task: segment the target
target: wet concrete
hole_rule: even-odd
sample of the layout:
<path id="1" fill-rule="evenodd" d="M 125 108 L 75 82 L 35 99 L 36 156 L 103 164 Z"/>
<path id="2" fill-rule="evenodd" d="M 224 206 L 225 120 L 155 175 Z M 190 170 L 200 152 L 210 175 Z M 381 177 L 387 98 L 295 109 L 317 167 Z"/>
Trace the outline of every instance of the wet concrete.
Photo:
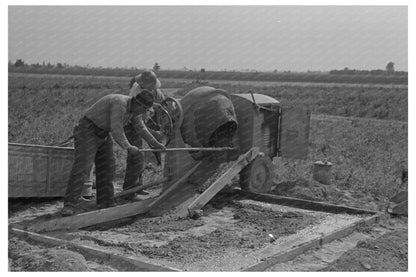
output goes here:
<path id="1" fill-rule="evenodd" d="M 206 215 L 197 220 L 173 220 L 163 217 L 144 219 L 140 219 L 128 225 L 103 231 L 88 231 L 82 230 L 70 233 L 54 235 L 84 244 L 98 246 L 116 253 L 122 253 L 138 257 L 144 261 L 177 268 L 183 271 L 240 271 L 266 260 L 271 256 L 278 254 L 346 227 L 363 218 L 344 214 L 332 214 L 304 210 L 249 200 L 238 200 L 218 210 L 208 205 L 204 211 Z"/>

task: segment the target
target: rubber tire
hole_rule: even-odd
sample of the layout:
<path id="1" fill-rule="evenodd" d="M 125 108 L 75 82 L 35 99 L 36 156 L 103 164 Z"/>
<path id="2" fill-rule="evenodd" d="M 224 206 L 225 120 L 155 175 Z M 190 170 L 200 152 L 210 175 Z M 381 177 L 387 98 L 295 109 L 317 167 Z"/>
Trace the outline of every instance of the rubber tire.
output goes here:
<path id="1" fill-rule="evenodd" d="M 243 169 L 240 173 L 240 185 L 243 190 L 256 193 L 266 193 L 270 191 L 273 184 L 274 177 L 273 166 L 271 159 L 266 156 L 258 157 Z"/>

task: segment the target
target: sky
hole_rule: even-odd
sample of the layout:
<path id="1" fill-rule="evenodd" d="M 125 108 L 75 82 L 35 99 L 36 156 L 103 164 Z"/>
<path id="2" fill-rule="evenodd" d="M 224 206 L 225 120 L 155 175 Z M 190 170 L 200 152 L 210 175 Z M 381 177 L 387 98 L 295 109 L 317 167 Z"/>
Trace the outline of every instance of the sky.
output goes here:
<path id="1" fill-rule="evenodd" d="M 8 60 L 22 59 L 27 63 L 45 62 L 110 67 L 123 67 L 152 68 L 155 62 L 159 63 L 162 69 L 181 69 L 232 70 L 325 71 L 344 68 L 369 70 L 374 69 L 384 69 L 388 62 L 394 62 L 396 70 L 408 70 L 408 6 L 9 6 L 8 11 L 9 20 L 8 29 Z"/>

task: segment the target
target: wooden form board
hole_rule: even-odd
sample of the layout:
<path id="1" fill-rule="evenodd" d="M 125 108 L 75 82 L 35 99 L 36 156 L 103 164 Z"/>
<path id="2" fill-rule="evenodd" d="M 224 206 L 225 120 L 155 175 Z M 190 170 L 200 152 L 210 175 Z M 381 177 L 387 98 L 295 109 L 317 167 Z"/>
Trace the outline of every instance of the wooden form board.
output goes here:
<path id="1" fill-rule="evenodd" d="M 83 245 L 73 242 L 52 237 L 44 235 L 15 228 L 11 228 L 10 232 L 24 239 L 30 239 L 47 245 L 58 246 L 64 246 L 77 251 L 84 255 L 86 258 L 95 260 L 98 259 L 105 262 L 106 264 L 116 268 L 121 271 L 179 271 L 178 269 L 153 263 L 143 261 L 133 256 L 126 256 L 113 253 L 109 251 L 89 246 Z"/>
<path id="2" fill-rule="evenodd" d="M 27 229 L 33 232 L 45 232 L 59 230 L 73 230 L 98 224 L 112 221 L 124 218 L 146 213 L 155 205 L 165 202 L 166 195 L 171 193 L 173 191 L 192 174 L 200 164 L 199 161 L 191 170 L 185 174 L 178 180 L 163 194 L 157 198 L 146 199 L 141 201 L 104 209 L 83 213 L 68 217 L 61 217 L 45 221 L 32 224 Z"/>
<path id="3" fill-rule="evenodd" d="M 383 214 L 378 214 L 357 221 L 341 229 L 330 232 L 319 237 L 312 238 L 306 238 L 305 241 L 298 241 L 296 245 L 291 245 L 288 247 L 281 245 L 273 244 L 263 251 L 264 257 L 260 256 L 256 257 L 261 260 L 244 269 L 243 271 L 263 271 L 276 264 L 286 262 L 291 260 L 308 250 L 320 247 L 324 244 L 329 243 L 337 239 L 340 239 L 349 235 L 355 231 L 359 226 L 366 225 L 370 225 L 376 223 L 379 219 L 383 217 Z"/>
<path id="4" fill-rule="evenodd" d="M 149 203 L 154 199 L 147 199 L 142 201 L 131 203 L 110 208 L 104 209 L 83 213 L 68 217 L 61 217 L 43 222 L 39 222 L 31 225 L 27 227 L 28 230 L 34 232 L 46 232 L 58 230 L 73 230 L 102 223 L 142 214 L 147 212 L 149 208 Z"/>
<path id="5" fill-rule="evenodd" d="M 287 243 L 280 244 L 276 242 L 270 245 L 258 252 L 249 253 L 243 258 L 252 264 L 240 269 L 243 271 L 263 271 L 272 266 L 278 263 L 283 263 L 291 260 L 303 253 L 309 250 L 320 247 L 325 244 L 335 240 L 340 239 L 351 234 L 360 226 L 374 224 L 387 215 L 383 214 L 377 214 L 369 217 L 360 219 L 358 218 L 353 222 L 347 225 L 342 226 L 335 230 L 331 230 L 325 233 L 318 234 L 313 237 L 307 236 L 300 240 L 287 241 Z M 10 232 L 23 238 L 33 240 L 47 245 L 60 246 L 66 246 L 71 249 L 78 251 L 87 258 L 98 259 L 122 271 L 184 271 L 180 269 L 155 263 L 153 261 L 139 257 L 128 255 L 115 254 L 104 249 L 100 249 L 90 246 L 81 245 L 77 243 L 15 228 L 10 228 Z"/>
<path id="6" fill-rule="evenodd" d="M 339 205 L 330 204 L 326 203 L 307 200 L 295 198 L 261 193 L 256 193 L 239 190 L 235 189 L 235 193 L 239 193 L 240 195 L 248 197 L 254 200 L 266 202 L 270 203 L 299 208 L 310 210 L 320 211 L 332 213 L 362 214 L 376 214 L 376 211 L 361 209 Z"/>

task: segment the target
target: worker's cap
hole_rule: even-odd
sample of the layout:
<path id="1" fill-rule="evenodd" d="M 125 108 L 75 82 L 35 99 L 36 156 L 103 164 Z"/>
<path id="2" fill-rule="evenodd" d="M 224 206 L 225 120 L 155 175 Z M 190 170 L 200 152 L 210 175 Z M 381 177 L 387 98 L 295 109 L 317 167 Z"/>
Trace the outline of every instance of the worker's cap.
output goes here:
<path id="1" fill-rule="evenodd" d="M 136 101 L 140 104 L 144 106 L 148 109 L 152 108 L 154 101 L 154 97 L 152 93 L 148 90 L 145 89 L 140 92 L 134 97 Z"/>
<path id="2" fill-rule="evenodd" d="M 146 71 L 145 71 L 135 77 L 135 81 L 138 83 L 141 88 L 146 89 L 151 91 L 155 89 L 157 89 L 161 87 L 161 84 L 156 75 L 153 71 L 148 70 Z"/>

